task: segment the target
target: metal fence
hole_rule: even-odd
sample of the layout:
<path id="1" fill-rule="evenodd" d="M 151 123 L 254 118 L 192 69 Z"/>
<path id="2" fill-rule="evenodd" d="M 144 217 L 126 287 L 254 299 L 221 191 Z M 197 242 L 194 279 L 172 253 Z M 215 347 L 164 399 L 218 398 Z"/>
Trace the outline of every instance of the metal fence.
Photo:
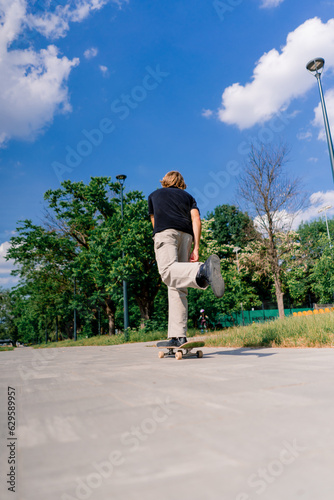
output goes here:
<path id="1" fill-rule="evenodd" d="M 279 317 L 279 313 L 278 309 L 265 309 L 261 310 L 253 310 L 240 312 L 236 313 L 232 313 L 229 315 L 218 314 L 215 320 L 216 328 L 224 328 L 234 326 L 243 325 L 248 325 L 254 323 L 262 323 L 266 321 L 273 320 Z M 311 308 L 305 308 L 291 309 L 289 308 L 284 310 L 286 316 L 291 316 L 294 312 L 299 313 L 297 312 L 309 311 Z"/>

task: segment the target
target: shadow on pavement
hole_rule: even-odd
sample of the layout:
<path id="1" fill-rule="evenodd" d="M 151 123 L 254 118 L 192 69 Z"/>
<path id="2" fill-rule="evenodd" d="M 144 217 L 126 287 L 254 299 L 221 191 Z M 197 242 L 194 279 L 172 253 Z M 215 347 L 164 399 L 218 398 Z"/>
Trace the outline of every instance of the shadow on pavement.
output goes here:
<path id="1" fill-rule="evenodd" d="M 260 348 L 237 348 L 237 349 L 225 351 L 221 351 L 206 353 L 204 351 L 204 357 L 210 357 L 216 355 L 220 355 L 241 356 L 249 356 L 266 357 L 275 355 L 278 354 L 274 352 L 270 353 L 266 352 L 266 353 L 259 352 Z"/>

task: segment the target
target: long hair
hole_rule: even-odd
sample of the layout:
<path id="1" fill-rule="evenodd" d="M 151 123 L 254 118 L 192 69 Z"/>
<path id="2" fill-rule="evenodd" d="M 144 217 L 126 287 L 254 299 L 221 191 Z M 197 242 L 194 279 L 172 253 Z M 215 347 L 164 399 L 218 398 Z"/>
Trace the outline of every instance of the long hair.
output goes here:
<path id="1" fill-rule="evenodd" d="M 184 190 L 187 186 L 186 185 L 183 177 L 180 172 L 176 171 L 170 171 L 165 175 L 161 181 L 162 187 L 176 187 Z"/>

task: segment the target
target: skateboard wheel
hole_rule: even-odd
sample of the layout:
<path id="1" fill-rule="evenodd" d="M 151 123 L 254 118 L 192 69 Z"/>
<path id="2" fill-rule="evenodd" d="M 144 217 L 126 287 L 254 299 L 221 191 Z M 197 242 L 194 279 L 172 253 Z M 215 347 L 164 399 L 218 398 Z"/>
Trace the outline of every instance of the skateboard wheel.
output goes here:
<path id="1" fill-rule="evenodd" d="M 175 358 L 178 360 L 182 359 L 183 355 L 181 351 L 178 351 L 177 353 L 176 351 Z"/>
<path id="2" fill-rule="evenodd" d="M 200 350 L 196 352 L 196 354 L 198 358 L 202 358 L 203 356 L 203 352 Z"/>
<path id="3" fill-rule="evenodd" d="M 158 358 L 163 358 L 165 354 L 163 351 L 159 351 L 158 355 L 160 357 Z"/>

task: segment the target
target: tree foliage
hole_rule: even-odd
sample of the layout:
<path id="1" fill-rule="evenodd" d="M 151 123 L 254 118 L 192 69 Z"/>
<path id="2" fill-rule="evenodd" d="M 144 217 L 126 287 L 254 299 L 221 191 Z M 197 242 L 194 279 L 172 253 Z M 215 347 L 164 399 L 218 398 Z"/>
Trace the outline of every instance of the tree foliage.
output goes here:
<path id="1" fill-rule="evenodd" d="M 321 235 L 319 243 L 323 248 L 320 258 L 316 260 L 310 272 L 311 284 L 312 291 L 319 300 L 320 303 L 332 303 L 334 296 L 334 266 L 333 249 L 329 243 L 327 235 Z"/>
<path id="2" fill-rule="evenodd" d="M 18 339 L 18 329 L 15 323 L 15 300 L 9 290 L 6 290 L 0 287 L 0 339 L 11 339 L 15 343 Z"/>
<path id="3" fill-rule="evenodd" d="M 19 290 L 25 294 L 30 313 L 35 311 L 47 330 L 52 325 L 71 336 L 74 330 L 67 326 L 72 325 L 73 309 L 77 308 L 81 329 L 88 333 L 95 329 L 101 311 L 108 320 L 109 335 L 115 333 L 116 326 L 115 322 L 116 312 L 122 302 L 122 280 L 128 280 L 130 293 L 139 306 L 142 325 L 148 320 L 153 311 L 153 302 L 161 284 L 154 258 L 153 245 L 150 240 L 152 231 L 147 212 L 146 203 L 142 194 L 136 191 L 126 194 L 124 202 L 124 218 L 121 217 L 120 200 L 120 184 L 111 182 L 109 178 L 92 178 L 90 183 L 65 181 L 60 189 L 47 191 L 45 198 L 48 203 L 48 213 L 45 227 L 33 225 L 31 221 L 24 221 L 17 229 L 17 236 L 12 238 L 8 258 L 12 258 L 20 266 L 16 272 L 20 277 Z M 76 293 L 74 296 L 74 280 L 76 284 Z"/>
<path id="4" fill-rule="evenodd" d="M 233 205 L 228 205 L 224 204 L 216 207 L 213 212 L 208 214 L 207 219 L 212 221 L 210 229 L 211 229 L 213 238 L 216 240 L 219 246 L 229 245 L 231 246 L 243 248 L 251 241 L 255 240 L 257 237 L 257 233 L 252 220 L 248 215 Z"/>
<path id="5" fill-rule="evenodd" d="M 311 302 L 332 303 L 334 290 L 331 278 L 334 257 L 331 242 L 328 238 L 327 230 L 325 221 L 321 219 L 316 219 L 310 222 L 302 223 L 298 229 L 298 236 L 301 247 L 304 251 L 305 257 L 305 261 L 304 272 L 299 275 L 299 292 L 304 291 L 304 297 L 308 296 Z M 328 220 L 328 224 L 330 239 L 334 234 L 334 220 Z M 298 284 L 296 282 L 296 289 Z"/>

